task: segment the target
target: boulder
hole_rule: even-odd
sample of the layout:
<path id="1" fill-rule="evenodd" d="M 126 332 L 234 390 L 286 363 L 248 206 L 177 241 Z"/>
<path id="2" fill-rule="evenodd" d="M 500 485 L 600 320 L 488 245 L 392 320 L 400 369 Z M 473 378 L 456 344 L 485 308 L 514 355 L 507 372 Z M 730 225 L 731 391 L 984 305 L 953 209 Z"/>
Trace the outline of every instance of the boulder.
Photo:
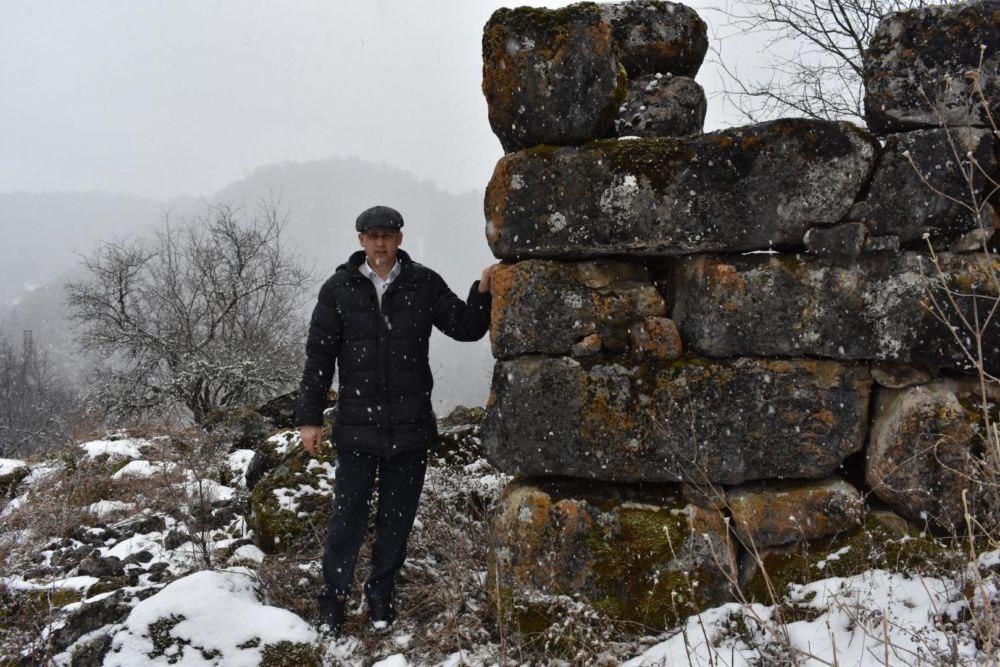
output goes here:
<path id="1" fill-rule="evenodd" d="M 922 237 L 926 232 L 933 242 L 948 242 L 979 226 L 977 220 L 964 206 L 952 201 L 949 197 L 968 203 L 972 202 L 968 183 L 962 172 L 970 169 L 975 173 L 974 184 L 977 201 L 984 201 L 986 192 L 986 180 L 978 169 L 969 167 L 967 156 L 971 154 L 981 169 L 995 178 L 998 174 L 990 130 L 974 128 L 951 128 L 922 130 L 887 136 L 882 158 L 876 169 L 866 198 L 851 214 L 865 222 L 874 236 L 895 235 L 901 243 L 917 242 L 919 249 L 927 249 Z M 955 156 L 956 151 L 962 162 L 961 169 Z"/>
<path id="2" fill-rule="evenodd" d="M 492 301 L 491 339 L 494 357 L 505 359 L 532 353 L 567 354 L 573 345 L 592 334 L 597 334 L 604 349 L 623 350 L 629 345 L 629 326 L 647 316 L 663 316 L 666 312 L 665 302 L 651 282 L 647 270 L 641 264 L 624 262 L 594 262 L 566 263 L 536 260 L 497 267 L 491 279 Z"/>
<path id="3" fill-rule="evenodd" d="M 659 73 L 694 77 L 701 65 L 708 48 L 707 26 L 693 9 L 680 3 L 658 0 L 632 0 L 627 2 L 603 4 L 601 10 L 606 20 L 611 24 L 612 34 L 618 49 L 620 59 L 630 78 Z"/>
<path id="4" fill-rule="evenodd" d="M 614 128 L 614 134 L 619 137 L 632 136 L 644 137 L 681 136 L 702 133 L 707 106 L 704 89 L 691 78 L 679 76 L 673 77 L 656 74 L 644 76 L 629 82 L 626 99 L 619 109 Z"/>
<path id="5" fill-rule="evenodd" d="M 693 358 L 638 363 L 602 356 L 583 359 L 531 356 L 496 363 L 483 433 L 484 450 L 489 461 L 508 475 L 548 476 L 557 475 L 620 482 L 692 481 L 696 483 L 738 484 L 748 480 L 772 478 L 824 478 L 833 473 L 847 456 L 862 449 L 867 428 L 868 397 L 872 381 L 866 368 L 826 361 L 743 358 L 728 361 Z"/>
<path id="6" fill-rule="evenodd" d="M 560 595 L 582 597 L 612 619 L 637 622 L 650 627 L 667 628 L 690 614 L 732 599 L 727 577 L 735 580 L 736 564 L 735 555 L 722 514 L 686 503 L 675 487 L 638 490 L 628 487 L 548 481 L 539 483 L 513 482 L 505 490 L 494 526 L 496 542 L 491 559 L 492 581 L 500 582 L 496 592 L 517 600 Z M 524 631 L 531 631 L 545 612 L 523 604 L 518 622 Z"/>
<path id="7" fill-rule="evenodd" d="M 137 600 L 122 588 L 104 596 L 93 596 L 97 599 L 85 600 L 73 606 L 55 627 L 50 638 L 51 647 L 57 652 L 66 649 L 83 636 L 108 625 L 120 622 L 126 617 Z"/>
<path id="8" fill-rule="evenodd" d="M 275 467 L 267 472 L 255 485 L 251 496 L 252 520 L 256 544 L 266 553 L 278 553 L 290 550 L 318 547 L 325 532 L 331 508 L 335 470 L 331 452 L 321 452 L 321 458 L 313 458 L 298 445 Z"/>
<path id="9" fill-rule="evenodd" d="M 503 157 L 497 164 L 485 196 L 487 237 L 494 255 L 499 258 L 579 258 L 606 255 L 672 256 L 715 251 L 748 251 L 778 245 L 800 245 L 808 228 L 834 224 L 846 215 L 870 175 L 879 147 L 873 136 L 847 123 L 793 119 L 784 119 L 692 137 L 601 140 L 579 147 L 538 146 Z"/>
<path id="10" fill-rule="evenodd" d="M 300 393 L 296 390 L 291 392 L 278 396 L 257 407 L 255 411 L 269 421 L 275 428 L 286 429 L 295 427 L 295 409 Z M 332 391 L 333 395 L 332 402 L 336 404 L 336 393 Z"/>
<path id="11" fill-rule="evenodd" d="M 867 124 L 872 130 L 880 133 L 940 126 L 943 122 L 950 126 L 987 126 L 990 113 L 995 119 L 1000 113 L 1000 80 L 997 75 L 1000 64 L 1000 0 L 988 0 L 940 6 L 930 6 L 890 13 L 879 23 L 863 56 L 864 101 Z M 985 46 L 980 80 L 988 110 L 974 91 L 973 79 L 968 73 L 980 66 L 981 46 Z"/>
<path id="12" fill-rule="evenodd" d="M 484 408 L 478 406 L 470 408 L 463 406 L 456 406 L 448 415 L 438 421 L 438 445 L 431 450 L 431 461 L 435 464 L 458 465 L 468 465 L 482 458 L 480 430 L 485 414 Z"/>
<path id="13" fill-rule="evenodd" d="M 985 442 L 979 383 L 975 380 L 940 379 L 927 384 L 897 390 L 877 389 L 869 447 L 866 451 L 866 480 L 876 495 L 902 515 L 923 525 L 963 534 L 966 528 L 965 508 L 988 529 L 1000 523 L 993 491 L 996 485 L 995 463 L 984 456 Z M 993 425 L 997 423 L 1000 392 L 987 383 L 990 414 Z"/>
<path id="14" fill-rule="evenodd" d="M 816 482 L 795 482 L 756 484 L 727 490 L 726 499 L 735 531 L 741 543 L 751 550 L 798 541 L 808 541 L 845 531 L 861 524 L 864 507 L 864 502 L 860 492 L 852 485 L 838 477 Z"/>
<path id="15" fill-rule="evenodd" d="M 957 346 L 952 332 L 922 305 L 932 293 L 955 326 L 962 324 L 939 284 L 936 269 L 927 256 L 914 253 L 865 253 L 854 263 L 844 265 L 830 260 L 794 255 L 708 256 L 685 258 L 676 264 L 673 316 L 686 346 L 712 358 L 750 355 L 817 356 L 841 360 L 878 360 L 920 363 L 967 372 L 975 371 Z M 963 293 L 953 297 L 971 323 L 977 300 L 981 322 L 997 291 L 989 273 L 1000 273 L 1000 260 L 977 254 L 951 255 L 937 255 L 942 273 L 950 289 Z M 1000 370 L 1000 318 L 992 318 L 983 339 L 987 368 L 991 373 Z"/>
<path id="16" fill-rule="evenodd" d="M 273 425 L 263 416 L 249 406 L 238 406 L 234 407 L 217 409 L 208 415 L 205 425 L 206 430 L 219 440 L 230 443 L 230 452 L 239 449 L 251 449 L 257 443 L 268 436 L 273 430 Z"/>
<path id="17" fill-rule="evenodd" d="M 494 12 L 485 26 L 482 42 L 483 62 L 483 90 L 488 106 L 489 121 L 505 152 L 544 143 L 570 145 L 610 135 L 617 110 L 625 98 L 627 74 L 618 61 L 610 24 L 603 18 L 599 5 L 592 3 L 579 3 L 559 9 L 520 7 L 515 9 L 501 8 Z"/>

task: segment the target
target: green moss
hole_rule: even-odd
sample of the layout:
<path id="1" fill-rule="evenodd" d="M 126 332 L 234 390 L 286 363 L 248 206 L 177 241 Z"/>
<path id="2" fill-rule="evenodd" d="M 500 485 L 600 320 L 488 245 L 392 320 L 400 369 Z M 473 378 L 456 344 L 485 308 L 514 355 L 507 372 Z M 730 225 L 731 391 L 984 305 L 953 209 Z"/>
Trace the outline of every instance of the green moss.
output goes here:
<path id="1" fill-rule="evenodd" d="M 87 590 L 87 596 L 92 597 L 99 594 L 116 590 L 126 585 L 124 576 L 119 578 L 102 579 L 90 586 Z"/>
<path id="2" fill-rule="evenodd" d="M 301 643 L 295 643 L 288 641 L 281 641 L 277 643 L 264 645 L 260 667 L 320 667 L 322 661 L 318 648 L 312 645 Z"/>
<path id="3" fill-rule="evenodd" d="M 598 140 L 587 145 L 607 157 L 615 173 L 645 177 L 654 189 L 663 190 L 674 184 L 677 174 L 678 168 L 695 157 L 695 152 L 690 143 L 676 138 L 660 137 L 624 140 Z"/>
<path id="4" fill-rule="evenodd" d="M 618 514 L 618 528 L 614 532 L 596 525 L 588 539 L 588 546 L 595 559 L 594 570 L 596 587 L 602 596 L 595 598 L 594 607 L 612 618 L 635 621 L 651 627 L 668 627 L 689 614 L 698 611 L 706 601 L 701 597 L 697 581 L 707 573 L 696 570 L 666 569 L 690 538 L 690 530 L 686 512 L 670 509 L 644 509 L 622 508 Z"/>
<path id="5" fill-rule="evenodd" d="M 881 522 L 869 516 L 860 528 L 828 538 L 800 543 L 782 550 L 773 550 L 763 556 L 764 569 L 778 600 L 773 600 L 762 572 L 757 572 L 744 589 L 745 594 L 753 601 L 769 604 L 780 602 L 791 584 L 803 584 L 831 577 L 849 577 L 871 569 L 882 569 L 912 575 L 934 575 L 952 571 L 958 553 L 949 543 L 920 535 L 917 531 L 911 529 L 904 535 L 898 535 Z"/>
<path id="6" fill-rule="evenodd" d="M 556 9 L 523 6 L 515 8 L 501 8 L 495 11 L 487 23 L 487 30 L 492 25 L 501 24 L 510 30 L 518 34 L 540 31 L 551 33 L 560 31 L 565 25 L 575 23 L 593 23 L 601 20 L 601 11 L 599 5 L 593 2 L 582 2 Z"/>
<path id="7" fill-rule="evenodd" d="M 596 131 L 600 133 L 596 136 L 606 136 L 614 126 L 614 121 L 618 114 L 621 106 L 625 101 L 627 96 L 628 80 L 628 76 L 626 71 L 622 64 L 618 61 L 617 66 L 615 87 L 607 103 L 598 116 Z"/>
<path id="8" fill-rule="evenodd" d="M 310 486 L 314 489 L 321 489 L 319 469 L 308 470 L 309 463 L 313 460 L 304 450 L 298 449 L 261 479 L 254 488 L 251 499 L 257 544 L 267 553 L 281 552 L 298 543 L 312 539 L 323 532 L 330 509 L 330 495 L 323 493 L 307 493 L 296 499 L 297 511 L 293 512 L 282 508 L 274 490 Z M 317 460 L 321 463 L 332 462 L 332 453 L 326 453 Z M 307 516 L 299 517 L 300 512 Z"/>

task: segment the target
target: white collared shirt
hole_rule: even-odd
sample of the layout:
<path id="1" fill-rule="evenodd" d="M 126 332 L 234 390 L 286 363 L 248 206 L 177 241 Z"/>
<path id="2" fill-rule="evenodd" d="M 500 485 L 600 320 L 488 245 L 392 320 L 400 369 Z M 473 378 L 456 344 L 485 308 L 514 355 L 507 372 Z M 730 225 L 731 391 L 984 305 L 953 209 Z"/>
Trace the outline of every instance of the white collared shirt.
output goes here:
<path id="1" fill-rule="evenodd" d="M 399 260 L 397 259 L 387 278 L 383 280 L 369 265 L 366 259 L 359 267 L 360 273 L 371 280 L 375 288 L 376 293 L 379 306 L 381 309 L 381 304 L 382 296 L 390 283 L 399 275 L 401 267 Z"/>

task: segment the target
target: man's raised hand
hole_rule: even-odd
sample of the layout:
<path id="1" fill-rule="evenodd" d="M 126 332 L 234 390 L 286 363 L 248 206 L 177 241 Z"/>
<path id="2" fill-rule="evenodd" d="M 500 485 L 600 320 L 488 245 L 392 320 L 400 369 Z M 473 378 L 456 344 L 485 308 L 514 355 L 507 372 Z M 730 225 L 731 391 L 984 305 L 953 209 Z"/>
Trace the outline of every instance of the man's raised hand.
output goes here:
<path id="1" fill-rule="evenodd" d="M 500 264 L 494 263 L 484 268 L 481 277 L 478 288 L 479 293 L 486 293 L 490 291 L 491 275 L 494 269 Z"/>
<path id="2" fill-rule="evenodd" d="M 314 457 L 318 456 L 322 441 L 322 428 L 318 426 L 313 426 L 305 425 L 300 427 L 300 434 L 305 450 Z"/>

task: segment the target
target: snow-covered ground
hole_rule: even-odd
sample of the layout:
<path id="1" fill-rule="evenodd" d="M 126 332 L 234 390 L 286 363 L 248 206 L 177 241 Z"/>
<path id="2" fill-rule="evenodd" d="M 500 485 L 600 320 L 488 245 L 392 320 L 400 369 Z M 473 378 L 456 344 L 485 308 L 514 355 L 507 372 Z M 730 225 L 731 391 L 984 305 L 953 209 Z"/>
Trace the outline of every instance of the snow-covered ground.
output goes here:
<path id="1" fill-rule="evenodd" d="M 167 459 L 155 439 L 118 437 L 83 443 L 73 464 L 65 458 L 23 463 L 0 459 L 0 473 L 27 465 L 30 471 L 0 512 L 0 617 L 0 661 L 120 665 L 168 664 L 193 665 L 496 665 L 503 654 L 518 664 L 542 661 L 546 645 L 513 635 L 512 626 L 498 626 L 487 584 L 490 514 L 509 478 L 477 456 L 432 463 L 399 588 L 401 617 L 391 633 L 378 637 L 367 630 L 359 591 L 350 608 L 346 636 L 323 642 L 312 626 L 312 600 L 320 582 L 318 540 L 310 551 L 266 553 L 257 545 L 246 480 L 255 450 L 222 451 L 215 466 L 199 472 Z M 874 570 L 790 587 L 781 605 L 729 603 L 707 610 L 666 633 L 621 632 L 610 624 L 587 636 L 611 637 L 603 644 L 591 645 L 566 664 L 683 665 L 855 665 L 978 664 L 986 660 L 975 620 L 997 597 L 992 573 L 1000 564 L 1000 552 L 987 552 L 976 563 L 988 579 L 972 589 L 966 573 L 936 576 Z M 314 519 L 316 497 L 328 508 L 336 469 L 330 462 L 310 461 L 302 466 L 303 482 L 266 489 L 281 508 L 308 522 Z M 301 446 L 294 431 L 283 431 L 267 441 L 283 461 Z"/>

